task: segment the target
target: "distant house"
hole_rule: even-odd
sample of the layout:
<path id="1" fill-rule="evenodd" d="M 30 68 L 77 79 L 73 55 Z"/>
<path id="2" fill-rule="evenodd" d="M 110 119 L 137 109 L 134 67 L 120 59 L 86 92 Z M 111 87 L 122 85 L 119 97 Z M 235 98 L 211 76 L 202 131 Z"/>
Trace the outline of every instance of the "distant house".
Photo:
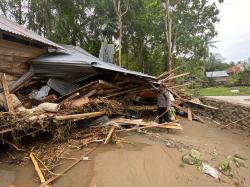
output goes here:
<path id="1" fill-rule="evenodd" d="M 244 68 L 242 64 L 236 64 L 238 65 L 234 65 L 233 67 L 228 68 L 227 73 L 230 75 L 234 75 L 239 73 L 244 70 Z"/>
<path id="2" fill-rule="evenodd" d="M 211 78 L 216 82 L 220 84 L 224 84 L 228 80 L 229 76 L 227 72 L 228 71 L 214 71 L 212 72 L 206 72 L 206 77 Z"/>

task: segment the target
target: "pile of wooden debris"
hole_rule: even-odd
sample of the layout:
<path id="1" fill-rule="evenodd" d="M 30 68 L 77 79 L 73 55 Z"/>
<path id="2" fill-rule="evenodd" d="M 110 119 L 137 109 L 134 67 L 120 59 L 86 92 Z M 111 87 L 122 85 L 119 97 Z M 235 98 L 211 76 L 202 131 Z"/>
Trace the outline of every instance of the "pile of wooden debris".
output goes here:
<path id="1" fill-rule="evenodd" d="M 2 76 L 2 83 L 4 90 L 0 104 L 7 112 L 0 112 L 0 131 L 1 139 L 10 141 L 15 140 L 20 140 L 21 138 L 48 133 L 58 139 L 65 139 L 65 134 L 69 134 L 72 129 L 84 126 L 87 131 L 94 128 L 96 133 L 96 129 L 101 132 L 96 134 L 101 134 L 100 139 L 104 140 L 106 129 L 110 129 L 109 136 L 116 132 L 138 131 L 143 129 L 154 128 L 174 129 L 181 130 L 182 128 L 177 119 L 163 124 L 158 124 L 155 112 L 157 108 L 156 102 L 157 98 L 157 94 L 150 84 L 158 85 L 163 84 L 172 93 L 174 100 L 171 105 L 178 111 L 178 115 L 187 116 L 189 120 L 196 119 L 202 122 L 202 119 L 192 112 L 192 107 L 206 107 L 212 109 L 217 108 L 205 105 L 196 100 L 190 100 L 177 93 L 180 86 L 171 86 L 173 80 L 188 75 L 187 73 L 176 75 L 172 71 L 165 73 L 155 79 L 136 79 L 130 76 L 118 74 L 110 79 L 110 77 L 105 80 L 92 80 L 85 83 L 66 94 L 61 94 L 48 86 L 50 81 L 47 81 L 47 85 L 44 85 L 45 80 L 37 82 L 31 80 L 21 86 L 11 95 L 6 82 L 5 76 Z M 66 83 L 57 81 L 56 87 L 61 89 Z M 88 138 L 90 142 L 95 138 Z M 40 87 L 40 90 L 35 89 Z M 50 91 L 45 91 L 45 88 Z"/>

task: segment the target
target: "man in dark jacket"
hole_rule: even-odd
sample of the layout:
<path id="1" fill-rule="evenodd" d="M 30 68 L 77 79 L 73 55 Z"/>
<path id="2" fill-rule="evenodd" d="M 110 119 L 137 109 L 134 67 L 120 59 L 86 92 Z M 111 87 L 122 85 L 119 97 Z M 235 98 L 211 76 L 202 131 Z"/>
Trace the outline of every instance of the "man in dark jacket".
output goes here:
<path id="1" fill-rule="evenodd" d="M 162 83 L 159 88 L 156 88 L 155 86 L 151 84 L 151 85 L 157 92 L 157 98 L 158 114 L 159 122 L 160 124 L 165 122 L 169 122 L 170 121 L 169 116 L 169 111 L 171 107 L 171 103 L 170 96 L 169 92 L 167 91 L 163 85 Z"/>

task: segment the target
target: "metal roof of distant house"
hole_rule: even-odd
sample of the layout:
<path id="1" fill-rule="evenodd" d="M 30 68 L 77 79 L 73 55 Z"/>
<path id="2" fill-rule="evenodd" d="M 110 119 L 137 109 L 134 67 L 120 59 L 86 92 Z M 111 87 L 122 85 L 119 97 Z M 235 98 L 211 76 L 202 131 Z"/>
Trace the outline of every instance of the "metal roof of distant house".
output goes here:
<path id="1" fill-rule="evenodd" d="M 12 21 L 7 19 L 3 16 L 0 15 L 0 30 L 11 33 L 15 35 L 17 35 L 25 38 L 31 40 L 37 41 L 52 47 L 59 48 L 63 49 L 63 47 L 39 35 L 32 31 L 27 29 L 20 25 Z"/>
<path id="2" fill-rule="evenodd" d="M 228 77 L 229 76 L 226 71 L 215 71 L 211 72 L 206 72 L 206 76 L 210 78 L 223 77 Z"/>

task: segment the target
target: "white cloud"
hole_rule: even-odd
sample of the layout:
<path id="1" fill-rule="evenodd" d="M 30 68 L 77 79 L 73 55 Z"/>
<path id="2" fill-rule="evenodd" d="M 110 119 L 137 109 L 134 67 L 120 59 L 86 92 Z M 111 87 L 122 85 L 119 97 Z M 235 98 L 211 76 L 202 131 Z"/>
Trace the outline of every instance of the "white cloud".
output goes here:
<path id="1" fill-rule="evenodd" d="M 212 49 L 212 51 L 221 53 L 228 61 L 235 61 L 247 59 L 250 55 L 250 0 L 225 0 L 224 4 L 220 5 L 220 17 L 221 21 L 215 26 L 218 32 L 218 36 L 214 40 L 220 41 L 216 45 L 219 49 Z"/>

